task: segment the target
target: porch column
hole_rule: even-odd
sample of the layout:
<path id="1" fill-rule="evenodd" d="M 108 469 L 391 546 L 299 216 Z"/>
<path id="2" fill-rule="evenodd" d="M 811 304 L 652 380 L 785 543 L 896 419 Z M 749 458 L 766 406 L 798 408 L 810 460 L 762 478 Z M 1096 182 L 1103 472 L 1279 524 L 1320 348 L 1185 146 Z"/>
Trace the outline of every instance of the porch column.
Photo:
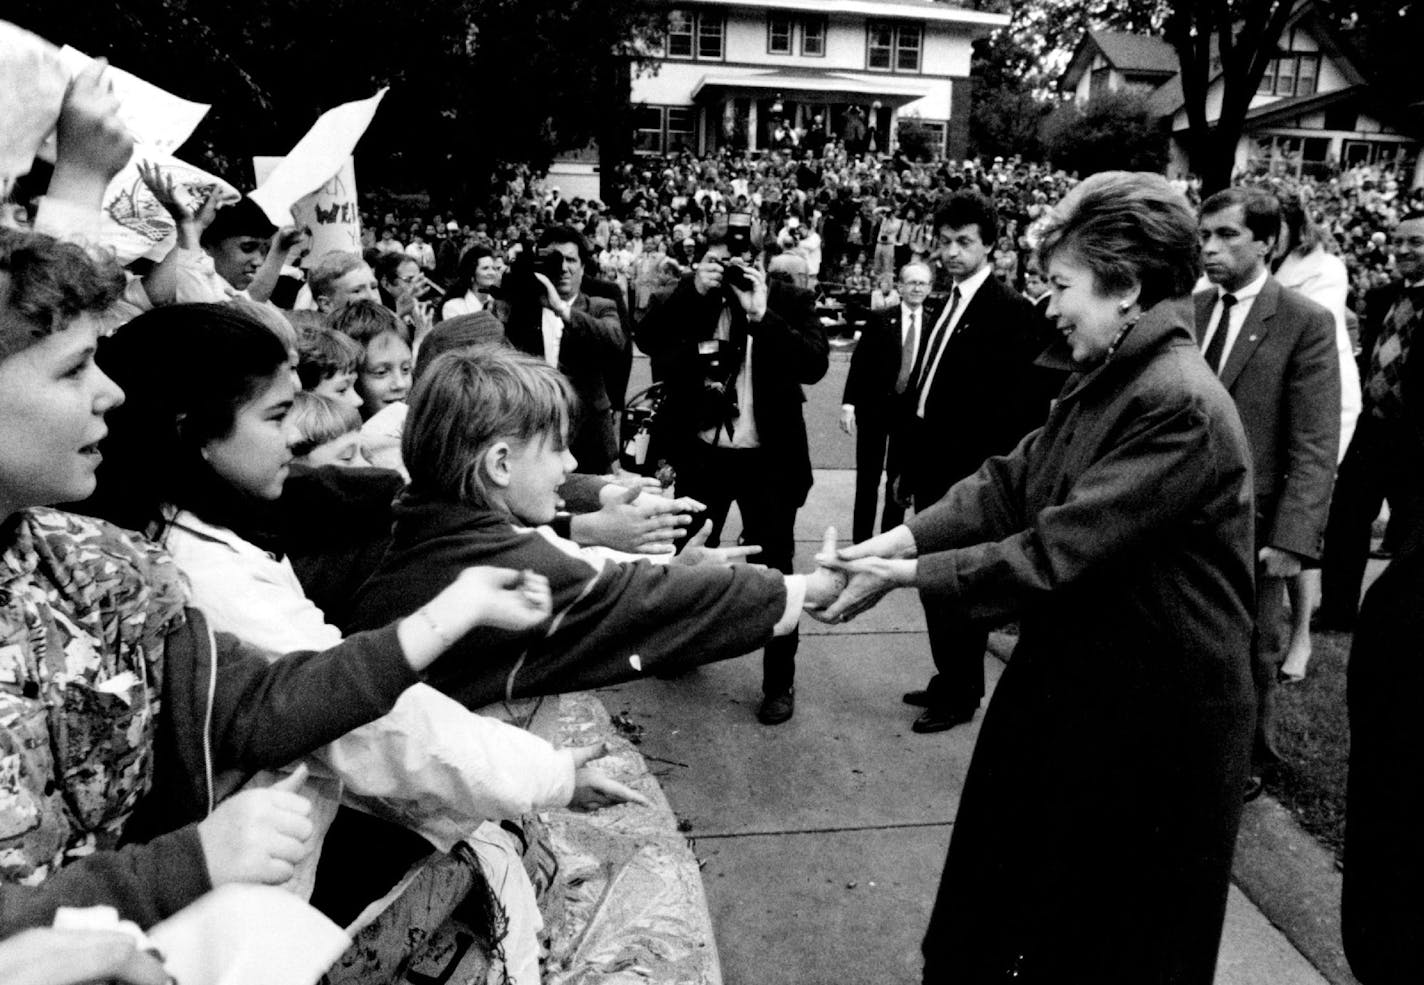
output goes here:
<path id="1" fill-rule="evenodd" d="M 754 96 L 748 98 L 749 106 L 747 117 L 747 149 L 752 150 L 757 150 L 758 110 L 758 101 Z"/>

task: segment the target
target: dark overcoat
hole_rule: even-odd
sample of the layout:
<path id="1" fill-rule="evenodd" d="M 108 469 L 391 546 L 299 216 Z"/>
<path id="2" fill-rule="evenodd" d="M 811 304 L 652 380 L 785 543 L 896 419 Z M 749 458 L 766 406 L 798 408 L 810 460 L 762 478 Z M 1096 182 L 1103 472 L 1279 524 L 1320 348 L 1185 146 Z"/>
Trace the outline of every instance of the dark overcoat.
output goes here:
<path id="1" fill-rule="evenodd" d="M 1195 347 L 1190 304 L 1169 301 L 1149 310 L 1106 363 L 1070 377 L 1044 424 L 1008 455 L 991 459 L 909 524 L 919 552 L 919 580 L 927 602 L 959 607 L 974 618 L 1020 621 L 1021 638 L 986 714 L 962 796 L 935 910 L 925 940 L 926 982 L 1211 984 L 1223 919 L 1252 731 L 1254 699 L 1248 662 L 1254 569 L 1250 455 L 1236 408 Z"/>

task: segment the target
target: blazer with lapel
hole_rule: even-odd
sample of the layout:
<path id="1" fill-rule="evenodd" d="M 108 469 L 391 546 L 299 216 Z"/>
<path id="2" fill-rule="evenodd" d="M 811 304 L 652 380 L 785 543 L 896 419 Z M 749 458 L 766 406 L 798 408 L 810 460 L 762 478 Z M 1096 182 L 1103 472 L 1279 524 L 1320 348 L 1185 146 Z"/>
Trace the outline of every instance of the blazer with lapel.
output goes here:
<path id="1" fill-rule="evenodd" d="M 1340 380 L 1332 314 L 1326 309 L 1269 277 L 1250 309 L 1220 372 L 1221 382 L 1236 402 L 1253 455 L 1258 545 L 1278 547 L 1309 559 L 1319 559 L 1336 467 L 1340 416 Z M 1199 344 L 1205 336 L 1219 293 L 1214 287 L 1195 294 L 1196 329 Z"/>
<path id="2" fill-rule="evenodd" d="M 1045 321 L 1031 303 L 991 275 L 975 293 L 945 345 L 943 356 L 931 382 L 923 422 L 917 421 L 913 385 L 902 403 L 905 439 L 913 443 L 901 456 L 910 490 L 916 497 L 939 497 L 957 480 L 973 474 L 987 458 L 1012 450 L 1024 435 L 1044 423 L 1050 400 L 1061 387 L 1065 374 L 1035 364 L 1035 360 L 1053 341 Z M 925 326 L 926 336 L 933 330 L 933 320 Z"/>
<path id="3" fill-rule="evenodd" d="M 902 341 L 901 330 L 904 308 L 902 304 L 873 313 L 866 325 L 852 355 L 842 403 L 855 406 L 859 417 L 890 414 L 895 396 L 894 387 L 900 368 Z M 931 330 L 942 309 L 942 305 L 927 301 L 920 314 L 920 337 Z"/>

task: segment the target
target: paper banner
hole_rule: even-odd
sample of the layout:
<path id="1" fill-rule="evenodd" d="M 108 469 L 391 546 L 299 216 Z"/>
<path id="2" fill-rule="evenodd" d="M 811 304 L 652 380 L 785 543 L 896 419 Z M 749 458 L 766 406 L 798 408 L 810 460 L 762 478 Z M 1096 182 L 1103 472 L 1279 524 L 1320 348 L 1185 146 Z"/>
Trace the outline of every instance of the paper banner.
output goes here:
<path id="1" fill-rule="evenodd" d="M 136 146 L 131 160 L 110 183 L 105 192 L 100 225 L 100 243 L 113 249 L 119 263 L 126 264 L 140 257 L 161 260 L 176 244 L 175 223 L 143 182 L 137 169 L 140 161 L 155 164 L 163 174 L 171 174 L 180 200 L 194 208 L 208 185 L 217 185 L 219 202 L 233 202 L 241 197 L 237 189 L 221 179 L 183 161 L 143 146 Z"/>
<path id="2" fill-rule="evenodd" d="M 293 224 L 292 206 L 301 199 L 320 188 L 336 175 L 353 153 L 356 145 L 368 127 L 388 88 L 383 88 L 371 98 L 344 104 L 326 112 L 249 197 L 260 206 L 270 220 L 278 227 Z"/>
<path id="3" fill-rule="evenodd" d="M 315 191 L 301 198 L 290 207 L 294 225 L 308 229 L 311 234 L 310 247 L 301 261 L 301 267 L 310 269 L 328 253 L 334 251 L 361 253 L 360 222 L 353 158 L 348 157 L 338 172 Z M 253 157 L 253 163 L 257 186 L 262 186 L 284 159 L 280 157 Z"/>
<path id="4" fill-rule="evenodd" d="M 0 20 L 0 158 L 0 200 L 8 196 L 14 180 L 28 173 L 44 141 L 55 129 L 69 80 L 58 49 L 40 37 Z"/>

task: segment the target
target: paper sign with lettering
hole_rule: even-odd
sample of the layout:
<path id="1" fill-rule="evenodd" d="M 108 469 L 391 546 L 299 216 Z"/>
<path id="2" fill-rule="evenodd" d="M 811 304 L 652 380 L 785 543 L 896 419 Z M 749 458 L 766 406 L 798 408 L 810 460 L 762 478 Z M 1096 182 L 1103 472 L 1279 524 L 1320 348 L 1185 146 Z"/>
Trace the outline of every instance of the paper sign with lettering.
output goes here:
<path id="1" fill-rule="evenodd" d="M 301 261 L 301 266 L 309 269 L 330 251 L 361 253 L 360 222 L 353 158 L 348 157 L 341 169 L 318 189 L 300 199 L 290 207 L 295 225 L 309 230 L 311 237 L 309 249 Z M 257 185 L 262 185 L 282 161 L 282 157 L 253 157 Z"/>
<path id="2" fill-rule="evenodd" d="M 210 105 L 181 98 L 120 68 L 111 65 L 104 71 L 104 78 L 112 83 L 114 92 L 120 103 L 119 116 L 135 139 L 156 153 L 172 154 L 186 141 L 210 109 Z M 59 52 L 71 78 L 88 68 L 93 58 L 70 46 L 66 46 Z"/>
<path id="3" fill-rule="evenodd" d="M 136 146 L 131 160 L 110 183 L 105 192 L 100 225 L 100 242 L 114 250 L 118 262 L 124 264 L 141 257 L 160 261 L 176 244 L 175 223 L 143 182 L 138 169 L 139 162 L 147 161 L 172 177 L 179 200 L 196 211 L 207 186 L 217 186 L 218 202 L 229 203 L 241 198 L 238 190 L 223 180 L 192 165 L 144 146 Z"/>
<path id="4" fill-rule="evenodd" d="M 292 206 L 302 198 L 319 189 L 335 176 L 353 153 L 356 145 L 368 127 L 388 88 L 383 88 L 369 99 L 343 104 L 324 113 L 307 133 L 249 196 L 278 227 L 293 224 Z"/>

